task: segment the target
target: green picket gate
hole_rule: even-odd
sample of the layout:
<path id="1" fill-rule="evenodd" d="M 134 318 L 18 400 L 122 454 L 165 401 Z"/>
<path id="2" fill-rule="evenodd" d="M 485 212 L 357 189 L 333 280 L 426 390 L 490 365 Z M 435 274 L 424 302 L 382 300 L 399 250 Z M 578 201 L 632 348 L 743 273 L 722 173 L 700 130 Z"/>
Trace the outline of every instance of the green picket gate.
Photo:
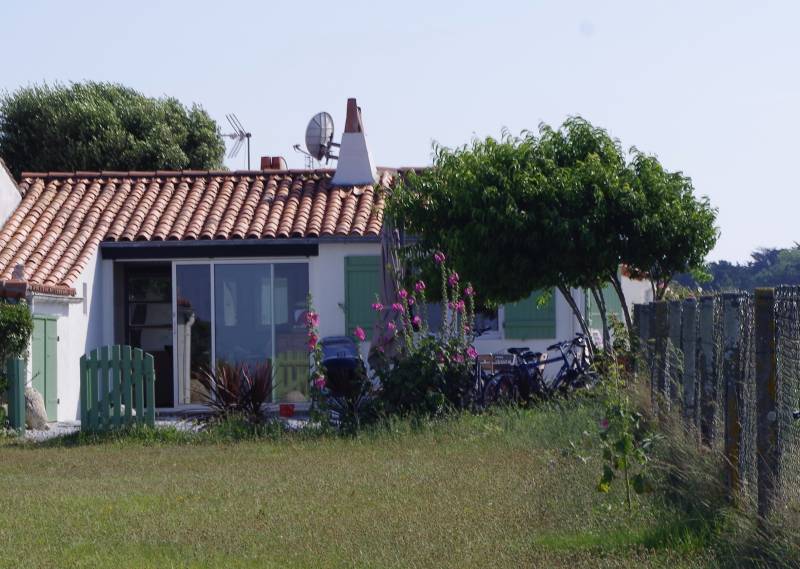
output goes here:
<path id="1" fill-rule="evenodd" d="M 155 376 L 153 356 L 140 349 L 125 345 L 115 345 L 98 348 L 80 358 L 80 393 L 81 429 L 89 431 L 103 431 L 136 424 L 155 426 Z"/>

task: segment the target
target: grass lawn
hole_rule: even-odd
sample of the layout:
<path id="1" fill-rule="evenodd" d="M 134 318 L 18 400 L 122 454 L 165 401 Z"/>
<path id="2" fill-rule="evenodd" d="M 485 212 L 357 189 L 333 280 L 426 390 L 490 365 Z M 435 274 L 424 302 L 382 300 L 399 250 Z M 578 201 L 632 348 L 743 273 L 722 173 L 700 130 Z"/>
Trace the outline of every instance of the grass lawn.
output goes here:
<path id="1" fill-rule="evenodd" d="M 0 567 L 112 567 L 116 569 L 148 567 L 428 567 L 432 568 L 497 567 L 706 567 L 702 548 L 669 529 L 668 516 L 650 497 L 639 504 L 632 518 L 623 511 L 621 487 L 607 497 L 594 490 L 601 467 L 598 452 L 587 448 L 583 431 L 595 432 L 597 417 L 593 406 L 507 412 L 481 417 L 467 416 L 414 429 L 407 424 L 351 439 L 287 437 L 283 440 L 230 443 L 151 443 L 127 441 L 69 447 L 38 447 L 0 441 Z"/>

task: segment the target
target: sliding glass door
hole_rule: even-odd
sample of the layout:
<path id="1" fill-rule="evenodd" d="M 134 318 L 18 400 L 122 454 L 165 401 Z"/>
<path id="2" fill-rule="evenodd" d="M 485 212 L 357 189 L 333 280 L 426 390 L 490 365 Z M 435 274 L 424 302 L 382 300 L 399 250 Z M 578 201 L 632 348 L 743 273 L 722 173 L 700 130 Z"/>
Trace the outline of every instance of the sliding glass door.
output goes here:
<path id="1" fill-rule="evenodd" d="M 176 324 L 177 346 L 176 363 L 179 399 L 182 404 L 202 402 L 206 396 L 195 376 L 214 367 L 227 366 L 254 370 L 268 362 L 272 363 L 274 380 L 273 401 L 302 402 L 308 398 L 308 356 L 305 344 L 304 312 L 308 288 L 308 263 L 211 262 L 207 263 L 176 264 Z"/>
<path id="2" fill-rule="evenodd" d="M 179 404 L 201 403 L 207 399 L 208 393 L 197 379 L 197 374 L 210 371 L 212 359 L 212 326 L 211 268 L 209 264 L 175 265 L 176 315 L 176 363 L 178 400 Z"/>

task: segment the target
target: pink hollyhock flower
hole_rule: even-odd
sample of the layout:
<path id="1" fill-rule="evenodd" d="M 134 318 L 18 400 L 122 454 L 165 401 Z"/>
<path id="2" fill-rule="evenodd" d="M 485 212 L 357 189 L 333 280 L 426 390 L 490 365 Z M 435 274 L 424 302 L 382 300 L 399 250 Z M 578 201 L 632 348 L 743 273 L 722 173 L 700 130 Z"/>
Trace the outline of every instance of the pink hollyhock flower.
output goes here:
<path id="1" fill-rule="evenodd" d="M 379 302 L 375 302 L 377 303 L 373 303 L 371 306 L 374 311 L 382 311 L 384 308 L 383 304 Z"/>
<path id="2" fill-rule="evenodd" d="M 448 284 L 452 287 L 454 287 L 459 281 L 459 276 L 457 272 L 452 272 L 448 277 Z"/>
<path id="3" fill-rule="evenodd" d="M 422 323 L 422 319 L 419 315 L 415 315 L 412 320 L 412 325 L 417 328 L 421 327 Z"/>
<path id="4" fill-rule="evenodd" d="M 442 264 L 446 259 L 446 255 L 442 252 L 438 251 L 434 253 L 434 259 L 437 264 Z"/>
<path id="5" fill-rule="evenodd" d="M 392 309 L 398 312 L 404 312 L 404 308 L 402 304 L 400 303 L 396 303 L 392 304 Z"/>
<path id="6" fill-rule="evenodd" d="M 478 357 L 478 353 L 476 349 L 472 346 L 470 346 L 467 350 L 467 356 L 471 359 L 475 359 Z"/>
<path id="7" fill-rule="evenodd" d="M 387 323 L 387 329 L 390 333 L 394 333 L 396 329 L 396 325 L 392 322 L 388 322 L 390 323 Z"/>
<path id="8" fill-rule="evenodd" d="M 464 295 L 468 297 L 474 295 L 474 290 L 472 286 L 470 285 L 468 285 L 464 290 Z"/>
<path id="9" fill-rule="evenodd" d="M 326 381 L 325 377 L 320 375 L 321 376 L 316 376 L 313 381 L 313 384 L 316 389 L 320 390 L 324 389 L 326 385 Z"/>
<path id="10" fill-rule="evenodd" d="M 309 333 L 308 346 L 309 350 L 314 350 L 317 345 L 318 341 L 318 337 L 315 334 L 311 333 L 310 335 Z"/>
<path id="11" fill-rule="evenodd" d="M 405 299 L 408 297 L 408 293 L 405 289 L 401 289 L 398 294 L 400 298 Z"/>
<path id="12" fill-rule="evenodd" d="M 307 325 L 316 327 L 317 326 L 319 322 L 319 318 L 318 314 L 312 311 L 308 311 L 306 315 L 306 321 Z"/>
<path id="13" fill-rule="evenodd" d="M 356 337 L 359 341 L 365 341 L 366 337 L 365 331 L 359 326 L 358 326 L 354 329 L 354 333 Z"/>
<path id="14" fill-rule="evenodd" d="M 421 280 L 415 284 L 415 291 L 418 292 L 423 292 L 426 288 L 426 284 Z"/>
<path id="15" fill-rule="evenodd" d="M 455 304 L 455 310 L 458 312 L 463 312 L 465 309 L 465 304 L 463 300 L 458 300 Z"/>
<path id="16" fill-rule="evenodd" d="M 461 354 L 456 354 L 454 358 L 454 360 L 458 363 L 464 363 L 464 356 Z"/>
<path id="17" fill-rule="evenodd" d="M 609 427 L 609 422 L 607 418 L 602 418 L 599 422 L 599 427 L 603 430 L 607 430 Z"/>

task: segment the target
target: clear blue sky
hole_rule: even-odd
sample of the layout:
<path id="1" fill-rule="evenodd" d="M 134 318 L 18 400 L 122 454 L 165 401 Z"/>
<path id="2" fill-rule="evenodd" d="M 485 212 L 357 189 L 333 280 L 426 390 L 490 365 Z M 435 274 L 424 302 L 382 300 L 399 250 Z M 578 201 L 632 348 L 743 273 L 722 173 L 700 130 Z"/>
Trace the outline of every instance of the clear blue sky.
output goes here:
<path id="1" fill-rule="evenodd" d="M 708 195 L 720 211 L 721 239 L 711 259 L 743 260 L 758 246 L 789 246 L 800 239 L 800 178 L 794 174 L 800 145 L 800 1 L 664 1 L 436 2 L 432 1 L 296 2 L 98 2 L 30 0 L 4 4 L 0 12 L 0 89 L 10 90 L 35 82 L 94 80 L 121 82 L 154 96 L 169 94 L 187 103 L 199 102 L 220 122 L 233 111 L 253 133 L 253 155 L 284 155 L 292 167 L 304 164 L 291 145 L 302 141 L 306 121 L 319 109 L 332 112 L 340 133 L 347 97 L 357 96 L 375 163 L 390 166 L 428 164 L 433 139 L 445 145 L 462 145 L 473 136 L 498 135 L 504 126 L 513 132 L 535 128 L 542 121 L 558 125 L 567 115 L 579 114 L 604 127 L 624 143 L 658 155 L 667 166 L 692 176 L 698 193 Z M 227 161 L 231 168 L 243 168 L 244 157 Z"/>

